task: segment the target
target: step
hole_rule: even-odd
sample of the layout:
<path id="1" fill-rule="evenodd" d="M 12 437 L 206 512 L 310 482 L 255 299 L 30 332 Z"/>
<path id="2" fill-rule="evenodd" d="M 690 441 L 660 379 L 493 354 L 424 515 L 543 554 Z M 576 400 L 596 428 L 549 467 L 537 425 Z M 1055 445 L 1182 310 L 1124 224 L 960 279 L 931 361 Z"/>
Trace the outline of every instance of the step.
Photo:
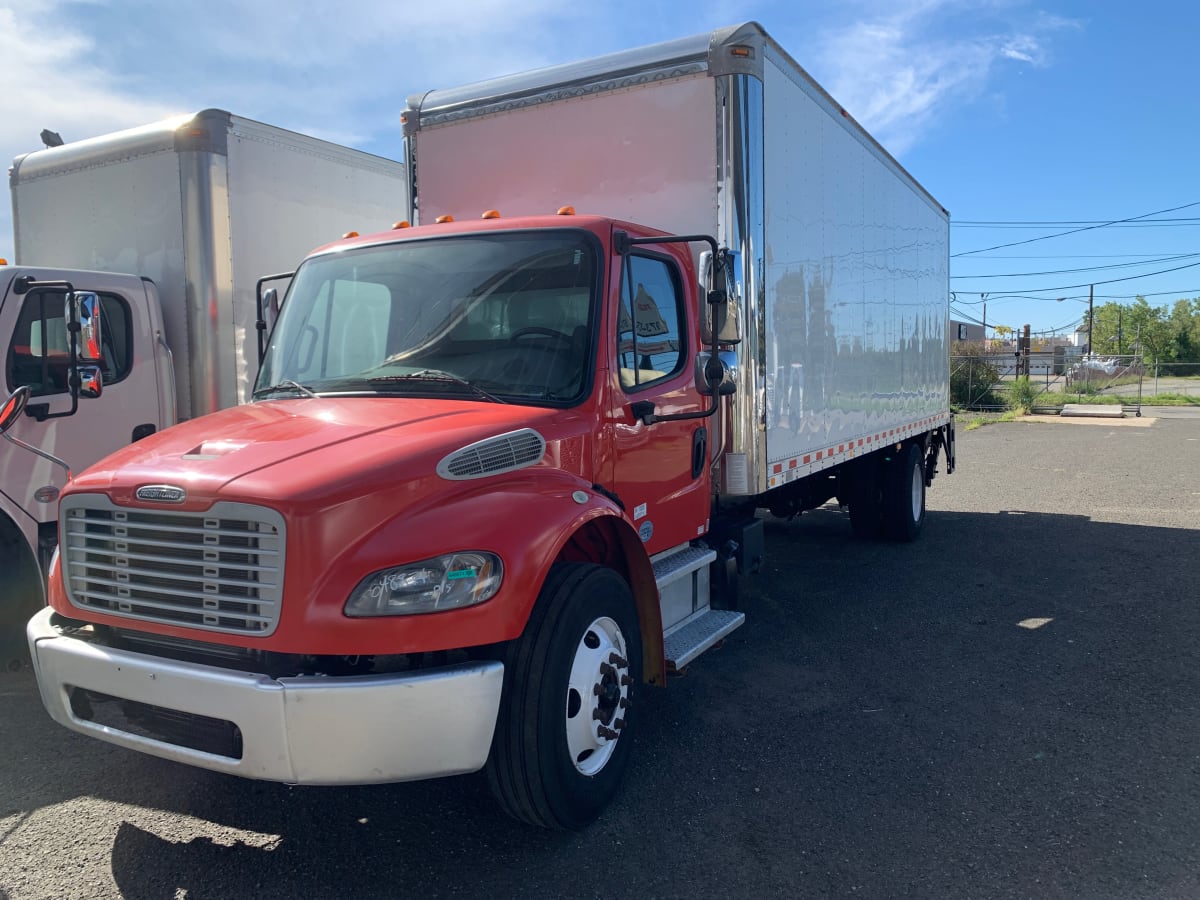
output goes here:
<path id="1" fill-rule="evenodd" d="M 708 609 L 673 629 L 664 636 L 668 670 L 678 671 L 743 624 L 745 620 L 745 614 L 737 611 Z"/>
<path id="2" fill-rule="evenodd" d="M 675 581 L 714 561 L 718 555 L 710 548 L 687 546 L 668 556 L 661 557 L 653 562 L 653 572 L 660 591 Z"/>

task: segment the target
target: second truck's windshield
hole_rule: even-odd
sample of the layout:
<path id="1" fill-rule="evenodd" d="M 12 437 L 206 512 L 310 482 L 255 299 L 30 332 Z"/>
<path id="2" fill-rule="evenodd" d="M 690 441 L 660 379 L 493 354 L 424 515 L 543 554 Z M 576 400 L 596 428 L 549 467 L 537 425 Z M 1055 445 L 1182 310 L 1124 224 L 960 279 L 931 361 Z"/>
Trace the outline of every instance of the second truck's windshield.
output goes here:
<path id="1" fill-rule="evenodd" d="M 580 399 L 587 387 L 597 284 L 597 252 L 592 239 L 582 232 L 566 230 L 464 235 L 375 245 L 311 258 L 298 271 L 272 336 L 258 381 L 259 387 L 294 382 L 318 393 L 396 393 L 453 394 L 485 400 L 489 395 L 509 402 L 566 403 Z M 440 378 L 420 377 L 429 370 L 446 374 Z"/>

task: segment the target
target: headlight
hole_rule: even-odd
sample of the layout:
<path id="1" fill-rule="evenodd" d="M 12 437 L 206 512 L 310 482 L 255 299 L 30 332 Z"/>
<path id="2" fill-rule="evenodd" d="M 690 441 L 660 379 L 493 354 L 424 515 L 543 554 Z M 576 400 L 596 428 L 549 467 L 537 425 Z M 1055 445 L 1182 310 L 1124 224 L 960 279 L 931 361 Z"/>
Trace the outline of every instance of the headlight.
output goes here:
<path id="1" fill-rule="evenodd" d="M 500 558 L 494 554 L 482 552 L 458 552 L 403 566 L 386 569 L 373 573 L 358 584 L 347 600 L 344 611 L 347 616 L 360 617 L 420 614 L 462 608 L 480 604 L 493 596 L 500 586 L 503 570 Z"/>

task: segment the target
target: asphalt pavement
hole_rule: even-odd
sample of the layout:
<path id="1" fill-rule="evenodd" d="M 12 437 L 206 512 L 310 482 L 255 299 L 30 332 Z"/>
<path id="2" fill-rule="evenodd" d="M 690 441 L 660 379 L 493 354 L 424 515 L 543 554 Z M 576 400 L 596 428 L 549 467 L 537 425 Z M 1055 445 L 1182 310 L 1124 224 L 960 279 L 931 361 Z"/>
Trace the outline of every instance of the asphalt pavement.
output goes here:
<path id="1" fill-rule="evenodd" d="M 634 762 L 619 798 L 599 822 L 578 835 L 547 833 L 513 823 L 496 810 L 480 777 L 354 789 L 288 788 L 193 770 L 73 735 L 46 718 L 29 673 L 0 677 L 0 898 L 650 897 L 1189 898 L 1200 891 L 1200 419 L 1144 418 L 1132 426 L 1105 421 L 994 424 L 959 436 L 959 472 L 935 479 L 924 534 L 914 546 L 854 541 L 845 514 L 832 509 L 767 523 L 768 563 L 745 593 L 746 625 L 662 690 L 643 690 L 637 705 Z"/>

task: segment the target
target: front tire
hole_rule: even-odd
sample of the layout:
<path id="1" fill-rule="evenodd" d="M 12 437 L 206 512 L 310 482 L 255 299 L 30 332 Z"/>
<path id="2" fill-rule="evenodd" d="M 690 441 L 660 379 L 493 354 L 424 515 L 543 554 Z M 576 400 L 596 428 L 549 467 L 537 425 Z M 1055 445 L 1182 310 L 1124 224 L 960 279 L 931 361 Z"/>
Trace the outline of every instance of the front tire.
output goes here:
<path id="1" fill-rule="evenodd" d="M 487 771 L 490 787 L 502 807 L 513 817 L 533 825 L 562 830 L 578 830 L 593 821 L 616 795 L 631 751 L 629 728 L 633 688 L 641 681 L 641 641 L 636 608 L 628 584 L 613 570 L 593 564 L 567 563 L 553 566 L 522 636 L 507 646 L 504 656 L 505 685 Z"/>

